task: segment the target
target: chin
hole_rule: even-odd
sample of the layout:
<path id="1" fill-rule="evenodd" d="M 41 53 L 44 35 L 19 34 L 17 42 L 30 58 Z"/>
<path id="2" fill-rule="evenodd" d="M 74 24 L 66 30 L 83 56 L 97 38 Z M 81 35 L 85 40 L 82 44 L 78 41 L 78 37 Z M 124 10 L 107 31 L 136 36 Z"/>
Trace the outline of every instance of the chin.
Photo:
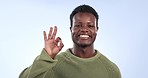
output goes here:
<path id="1" fill-rule="evenodd" d="M 93 45 L 93 43 L 77 43 L 78 46 L 83 47 L 87 47 Z"/>

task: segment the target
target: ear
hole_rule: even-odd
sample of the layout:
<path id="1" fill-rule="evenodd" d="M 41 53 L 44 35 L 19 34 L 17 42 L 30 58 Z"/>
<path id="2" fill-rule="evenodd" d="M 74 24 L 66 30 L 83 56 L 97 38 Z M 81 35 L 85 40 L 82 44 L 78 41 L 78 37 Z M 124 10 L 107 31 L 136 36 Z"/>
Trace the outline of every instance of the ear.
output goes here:
<path id="1" fill-rule="evenodd" d="M 72 27 L 70 27 L 70 31 L 72 32 Z"/>
<path id="2" fill-rule="evenodd" d="M 99 29 L 98 25 L 97 27 L 97 30 L 96 31 L 100 30 Z"/>

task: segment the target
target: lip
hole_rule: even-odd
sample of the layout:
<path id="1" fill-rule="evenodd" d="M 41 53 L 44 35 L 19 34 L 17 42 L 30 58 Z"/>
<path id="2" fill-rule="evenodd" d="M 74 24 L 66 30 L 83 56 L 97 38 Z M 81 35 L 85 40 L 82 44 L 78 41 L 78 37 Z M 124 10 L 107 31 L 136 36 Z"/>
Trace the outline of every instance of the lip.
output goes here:
<path id="1" fill-rule="evenodd" d="M 85 37 L 86 38 L 90 36 L 88 35 L 80 35 L 80 37 Z"/>
<path id="2" fill-rule="evenodd" d="M 81 34 L 77 36 L 80 38 L 78 39 L 86 40 L 91 38 L 91 36 L 87 34 Z"/>
<path id="3" fill-rule="evenodd" d="M 91 35 L 87 34 L 79 34 L 78 37 L 88 37 L 86 36 L 91 37 Z"/>

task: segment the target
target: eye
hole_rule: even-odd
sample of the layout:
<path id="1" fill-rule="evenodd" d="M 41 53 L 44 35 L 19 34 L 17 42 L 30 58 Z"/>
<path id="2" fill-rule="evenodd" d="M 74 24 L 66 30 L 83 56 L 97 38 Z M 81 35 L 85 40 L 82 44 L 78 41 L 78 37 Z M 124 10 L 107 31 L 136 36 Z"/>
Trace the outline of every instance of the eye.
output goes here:
<path id="1" fill-rule="evenodd" d="M 75 25 L 74 27 L 81 27 L 81 25 L 77 24 L 79 25 Z"/>
<path id="2" fill-rule="evenodd" d="M 89 28 L 94 28 L 96 26 L 92 25 L 88 25 Z"/>

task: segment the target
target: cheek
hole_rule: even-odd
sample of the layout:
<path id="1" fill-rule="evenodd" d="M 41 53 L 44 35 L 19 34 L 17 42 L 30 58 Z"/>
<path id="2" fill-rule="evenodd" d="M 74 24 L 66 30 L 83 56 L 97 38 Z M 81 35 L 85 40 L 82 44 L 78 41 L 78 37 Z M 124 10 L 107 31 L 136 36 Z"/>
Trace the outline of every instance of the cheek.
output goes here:
<path id="1" fill-rule="evenodd" d="M 72 34 L 77 34 L 79 31 L 79 29 L 75 28 L 74 27 L 71 31 Z"/>
<path id="2" fill-rule="evenodd" d="M 96 31 L 98 30 L 94 29 L 89 30 L 93 33 L 91 34 L 96 34 L 98 32 Z"/>
<path id="3" fill-rule="evenodd" d="M 75 31 L 73 27 L 70 29 L 72 34 L 73 33 L 75 32 Z"/>
<path id="4" fill-rule="evenodd" d="M 94 38 L 97 36 L 97 31 L 92 31 L 92 34 Z"/>
<path id="5" fill-rule="evenodd" d="M 76 33 L 74 30 L 71 30 L 71 36 L 74 37 Z"/>

